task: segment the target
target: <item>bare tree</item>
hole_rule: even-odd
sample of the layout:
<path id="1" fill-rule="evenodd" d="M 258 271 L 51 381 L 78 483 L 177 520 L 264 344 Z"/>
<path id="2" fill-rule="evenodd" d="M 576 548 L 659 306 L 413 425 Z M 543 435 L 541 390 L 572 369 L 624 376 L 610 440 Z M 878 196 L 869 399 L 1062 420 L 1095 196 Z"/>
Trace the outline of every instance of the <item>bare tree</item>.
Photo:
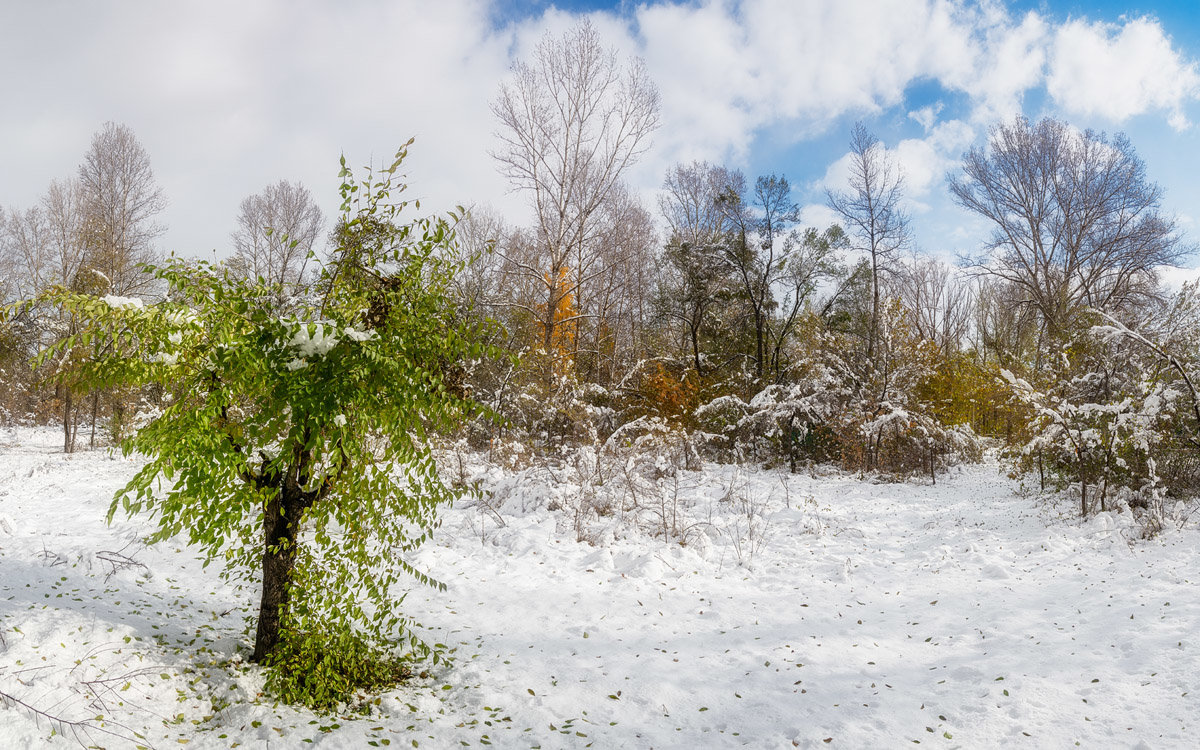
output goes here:
<path id="1" fill-rule="evenodd" d="M 95 135 L 78 170 L 80 199 L 76 202 L 73 190 L 63 189 L 57 195 L 52 187 L 48 209 L 52 216 L 56 210 L 64 223 L 54 239 L 66 249 L 70 242 L 69 220 L 78 215 L 79 228 L 75 234 L 83 250 L 82 268 L 69 283 L 77 289 L 94 293 L 104 292 L 121 296 L 152 295 L 159 283 L 140 266 L 159 258 L 154 242 L 166 229 L 155 220 L 167 204 L 151 167 L 149 155 L 128 126 L 108 121 Z M 98 389 L 91 392 L 91 443 L 94 447 L 102 397 L 111 403 L 112 427 L 117 431 L 126 411 L 128 394 Z M 64 430 L 69 421 L 66 417 L 74 396 L 69 385 L 64 387 Z M 73 448 L 74 436 L 72 432 L 65 438 L 68 451 Z"/>
<path id="2" fill-rule="evenodd" d="M 81 185 L 75 180 L 53 181 L 37 206 L 10 214 L 1 244 L 13 297 L 17 299 L 30 299 L 53 286 L 63 286 L 83 293 L 108 290 L 107 278 L 99 275 L 89 266 L 84 234 L 86 202 Z M 21 323 L 29 335 L 25 343 L 35 349 L 76 333 L 76 320 L 54 308 L 32 307 L 23 311 Z M 55 386 L 55 400 L 63 422 L 65 452 L 73 451 L 79 422 L 82 416 L 76 395 L 68 386 L 60 383 Z M 52 367 L 59 367 L 62 362 L 53 362 Z"/>
<path id="3" fill-rule="evenodd" d="M 671 232 L 670 243 L 695 247 L 712 246 L 718 243 L 730 227 L 729 215 L 718 203 L 718 198 L 731 189 L 738 194 L 744 193 L 744 176 L 739 172 L 705 162 L 695 161 L 690 164 L 677 164 L 668 169 L 659 198 L 659 209 Z"/>
<path id="4" fill-rule="evenodd" d="M 6 281 L 13 299 L 30 299 L 49 284 L 65 282 L 57 280 L 49 281 L 51 265 L 43 251 L 48 230 L 45 212 L 38 206 L 22 210 L 9 210 L 0 245 L 5 262 L 7 274 Z"/>
<path id="5" fill-rule="evenodd" d="M 515 63 L 511 82 L 503 85 L 491 108 L 499 122 L 501 147 L 492 154 L 514 188 L 529 192 L 535 210 L 537 257 L 513 260 L 535 284 L 540 284 L 543 303 L 533 312 L 542 318 L 543 348 L 550 350 L 557 326 L 577 321 L 561 317 L 561 303 L 569 294 L 578 302 L 586 289 L 589 260 L 602 249 L 600 240 L 606 226 L 598 215 L 619 185 L 622 175 L 648 147 L 650 134 L 658 125 L 659 97 L 640 59 L 620 66 L 613 50 L 604 48 L 594 27 L 587 21 L 559 37 L 547 35 L 538 46 L 532 61 Z"/>
<path id="6" fill-rule="evenodd" d="M 596 251 L 578 257 L 579 276 L 585 282 L 579 293 L 579 312 L 583 315 L 576 355 L 585 366 L 582 374 L 596 382 L 609 383 L 616 379 L 620 364 L 636 357 L 638 342 L 649 317 L 654 276 L 653 265 L 657 235 L 650 214 L 633 194 L 620 185 L 609 196 L 598 215 L 601 227 L 597 236 Z"/>
<path id="7" fill-rule="evenodd" d="M 37 280 L 39 291 L 55 284 L 66 285 L 80 291 L 94 291 L 106 289 L 106 285 L 89 266 L 88 248 L 84 231 L 87 223 L 89 206 L 82 184 L 75 178 L 62 181 L 56 180 L 52 182 L 41 202 L 46 220 L 46 234 L 42 248 L 44 262 L 48 264 L 43 276 Z"/>
<path id="8" fill-rule="evenodd" d="M 102 291 L 107 289 L 107 281 L 88 267 L 88 250 L 85 233 L 88 203 L 81 184 L 76 179 L 54 180 L 36 206 L 22 211 L 10 211 L 0 230 L 0 261 L 5 267 L 6 283 L 14 299 L 30 299 L 48 288 L 59 285 L 82 291 Z"/>
<path id="9" fill-rule="evenodd" d="M 867 357 L 873 360 L 879 333 L 883 274 L 891 272 L 898 253 L 908 243 L 910 236 L 908 218 L 900 206 L 903 188 L 903 177 L 879 140 L 860 123 L 855 123 L 850 140 L 850 158 L 849 191 L 826 190 L 828 205 L 842 218 L 851 237 L 852 248 L 864 253 L 869 261 L 871 300 L 867 337 Z"/>
<path id="10" fill-rule="evenodd" d="M 16 281 L 17 267 L 10 237 L 10 229 L 11 221 L 7 211 L 0 205 L 0 305 L 6 305 L 18 299 Z"/>
<path id="11" fill-rule="evenodd" d="M 895 294 L 900 300 L 920 338 L 935 344 L 942 353 L 947 355 L 960 351 L 964 346 L 970 333 L 976 302 L 976 293 L 969 281 L 956 272 L 954 268 L 933 258 L 915 256 L 901 266 L 894 282 Z"/>
<path id="12" fill-rule="evenodd" d="M 37 207 L 8 213 L 0 239 L 0 265 L 7 274 L 5 296 L 28 299 L 53 286 L 63 286 L 79 292 L 133 295 L 146 293 L 153 287 L 154 278 L 137 267 L 156 258 L 153 241 L 164 230 L 152 221 L 166 203 L 151 171 L 148 155 L 128 127 L 109 122 L 95 134 L 74 179 L 53 182 Z M 31 334 L 29 341 L 35 346 L 75 334 L 77 321 L 55 310 L 27 307 L 20 322 Z M 65 452 L 72 452 L 80 419 L 79 396 L 68 384 L 58 383 L 55 395 L 63 419 Z M 102 394 L 93 390 L 91 404 L 93 443 Z M 113 414 L 119 416 L 125 405 L 113 397 Z M 65 362 L 52 362 L 50 367 L 61 368 Z M 69 352 L 72 357 L 82 356 L 79 351 Z"/>
<path id="13" fill-rule="evenodd" d="M 157 255 L 153 242 L 166 230 L 154 220 L 166 206 L 166 200 L 154 176 L 149 156 L 130 128 L 122 124 L 108 122 L 95 134 L 78 172 L 84 203 L 83 239 L 88 265 L 108 280 L 110 293 L 121 295 L 133 295 L 147 292 L 153 285 L 153 278 L 139 269 L 138 264 L 153 261 Z"/>
<path id="14" fill-rule="evenodd" d="M 235 271 L 249 278 L 260 277 L 278 289 L 276 305 L 282 307 L 287 298 L 305 287 L 307 264 L 311 251 L 319 239 L 324 220 L 323 214 L 310 192 L 303 184 L 282 180 L 241 201 L 237 228 L 232 234 L 235 253 L 229 264 Z"/>
<path id="15" fill-rule="evenodd" d="M 1078 131 L 1058 120 L 1044 119 L 1035 124 L 1021 117 L 992 127 L 987 149 L 973 148 L 964 156 L 962 173 L 951 178 L 950 189 L 958 204 L 992 222 L 994 231 L 975 267 L 1006 282 L 1020 294 L 1018 303 L 1033 310 L 1048 336 L 1057 337 L 1071 330 L 1077 312 L 1089 307 L 1115 313 L 1138 306 L 1157 295 L 1157 267 L 1176 264 L 1185 251 L 1175 232 L 1174 222 L 1160 213 L 1161 188 L 1146 179 L 1144 166 L 1124 134 L 1110 141 L 1102 134 Z"/>
<path id="16" fill-rule="evenodd" d="M 470 261 L 454 279 L 453 286 L 465 307 L 475 311 L 488 312 L 495 303 L 496 293 L 502 285 L 502 259 L 496 250 L 506 244 L 505 239 L 512 231 L 502 215 L 489 205 L 471 207 L 455 229 L 459 248 Z"/>

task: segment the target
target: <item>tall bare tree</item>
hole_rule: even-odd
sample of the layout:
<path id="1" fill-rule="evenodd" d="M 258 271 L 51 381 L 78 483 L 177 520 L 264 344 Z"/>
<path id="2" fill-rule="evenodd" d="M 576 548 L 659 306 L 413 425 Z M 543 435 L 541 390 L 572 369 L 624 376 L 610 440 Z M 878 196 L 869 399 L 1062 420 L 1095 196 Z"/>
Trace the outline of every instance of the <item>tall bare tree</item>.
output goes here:
<path id="1" fill-rule="evenodd" d="M 891 273 L 899 251 L 908 243 L 910 236 L 908 218 L 900 206 L 904 182 L 898 168 L 877 138 L 861 122 L 854 125 L 850 141 L 849 191 L 827 189 L 827 203 L 842 219 L 851 238 L 851 247 L 865 254 L 869 262 L 871 299 L 867 338 L 867 357 L 873 360 L 879 333 L 883 275 Z"/>
<path id="2" fill-rule="evenodd" d="M 0 206 L 0 305 L 6 305 L 17 299 L 16 282 L 16 269 L 15 258 L 11 248 L 10 233 L 10 219 L 8 213 L 3 206 Z"/>
<path id="3" fill-rule="evenodd" d="M 66 283 L 58 279 L 50 280 L 51 264 L 44 250 L 49 232 L 45 213 L 40 205 L 22 210 L 9 210 L 3 233 L 0 237 L 0 253 L 5 259 L 6 283 L 12 299 L 29 299 L 52 283 Z"/>
<path id="4" fill-rule="evenodd" d="M 455 277 L 453 286 L 462 306 L 478 314 L 490 314 L 497 292 L 503 284 L 502 271 L 502 258 L 495 250 L 506 245 L 505 239 L 512 231 L 502 215 L 490 205 L 471 206 L 455 230 L 459 247 L 471 262 Z"/>
<path id="5" fill-rule="evenodd" d="M 110 292 L 119 295 L 134 295 L 147 292 L 153 285 L 153 278 L 139 270 L 138 264 L 154 260 L 157 254 L 153 243 L 166 229 L 154 221 L 166 206 L 166 199 L 154 176 L 148 153 L 127 125 L 108 122 L 94 136 L 78 172 L 84 202 L 83 241 L 87 249 L 87 264 L 108 279 Z"/>
<path id="6" fill-rule="evenodd" d="M 950 189 L 958 204 L 992 222 L 994 232 L 976 266 L 1020 292 L 1018 303 L 1034 311 L 1046 334 L 1054 338 L 1069 331 L 1079 310 L 1090 307 L 1116 314 L 1139 306 L 1157 295 L 1157 268 L 1178 263 L 1185 251 L 1175 231 L 1174 221 L 1160 213 L 1161 188 L 1147 179 L 1144 165 L 1124 134 L 1111 139 L 1090 131 L 1079 132 L 1061 121 L 1046 118 L 1034 124 L 1021 117 L 992 127 L 987 148 L 973 148 L 964 156 L 962 173 L 951 178 Z"/>
<path id="7" fill-rule="evenodd" d="M 949 265 L 933 258 L 915 256 L 901 266 L 897 277 L 893 283 L 894 294 L 899 298 L 919 338 L 934 343 L 942 354 L 948 355 L 959 351 L 966 345 L 977 303 L 977 294 L 970 282 Z"/>
<path id="8" fill-rule="evenodd" d="M 106 288 L 102 281 L 88 266 L 89 260 L 85 232 L 89 208 L 86 193 L 78 178 L 52 182 L 41 202 L 46 222 L 46 234 L 43 244 L 43 258 L 48 267 L 37 281 L 39 291 L 59 283 L 83 291 L 94 291 Z"/>
<path id="9" fill-rule="evenodd" d="M 94 271 L 89 265 L 84 229 L 86 217 L 86 203 L 81 184 L 76 180 L 53 181 L 37 206 L 10 214 L 6 230 L 0 238 L 0 251 L 12 299 L 30 299 L 55 285 L 86 292 L 102 292 L 108 289 L 107 279 Z M 76 332 L 76 320 L 56 309 L 38 307 L 24 310 L 19 321 L 25 332 L 25 344 L 35 349 Z M 72 452 L 81 415 L 76 394 L 66 385 L 58 384 L 55 389 L 55 397 L 64 427 L 64 452 Z"/>
<path id="10" fill-rule="evenodd" d="M 304 184 L 282 180 L 263 189 L 260 193 L 246 197 L 241 203 L 236 229 L 232 234 L 235 254 L 230 263 L 235 270 L 248 277 L 261 277 L 278 288 L 277 306 L 283 306 L 286 299 L 304 287 L 309 253 L 318 241 L 324 221 L 323 213 Z"/>
<path id="11" fill-rule="evenodd" d="M 1042 326 L 1034 308 L 1021 303 L 1025 293 L 1015 285 L 998 277 L 986 276 L 980 280 L 972 330 L 975 351 L 986 360 L 995 362 L 999 367 L 1016 370 L 1019 366 L 1019 358 L 1035 348 L 1039 330 Z"/>
<path id="12" fill-rule="evenodd" d="M 604 250 L 601 241 L 606 226 L 599 214 L 618 188 L 622 175 L 648 147 L 650 134 L 658 126 L 659 96 L 640 59 L 620 65 L 613 50 L 605 48 L 591 23 L 586 21 L 561 36 L 547 35 L 538 46 L 531 61 L 515 63 L 511 81 L 503 85 L 491 108 L 499 122 L 500 148 L 492 154 L 513 187 L 528 192 L 535 210 L 537 256 L 517 261 L 534 283 L 540 285 L 543 302 L 534 312 L 542 318 L 543 346 L 549 351 L 558 325 L 573 324 L 577 318 L 561 316 L 562 301 L 569 295 L 578 303 L 587 295 L 588 269 L 594 256 Z"/>

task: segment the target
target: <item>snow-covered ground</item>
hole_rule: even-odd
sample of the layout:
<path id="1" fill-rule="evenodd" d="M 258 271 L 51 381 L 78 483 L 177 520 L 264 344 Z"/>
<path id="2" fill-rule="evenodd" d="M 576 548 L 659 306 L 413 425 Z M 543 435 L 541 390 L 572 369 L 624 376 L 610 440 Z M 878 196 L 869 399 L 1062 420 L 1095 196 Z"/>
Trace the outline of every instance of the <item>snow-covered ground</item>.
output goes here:
<path id="1" fill-rule="evenodd" d="M 183 545 L 141 546 L 149 520 L 103 522 L 112 492 L 130 478 L 138 463 L 101 451 L 62 455 L 55 431 L 0 430 L 0 692 L 27 704 L 0 708 L 0 749 L 95 744 L 108 747 L 364 747 L 594 747 L 598 748 L 847 747 L 1195 747 L 1200 729 L 1200 532 L 1193 526 L 1142 542 L 1124 518 L 1103 515 L 1080 525 L 1068 503 L 1020 495 L 994 464 L 961 469 L 936 484 L 875 484 L 840 474 L 810 476 L 714 467 L 659 484 L 671 491 L 625 498 L 601 515 L 575 521 L 571 500 L 601 489 L 545 481 L 545 473 L 491 471 L 480 478 L 492 497 L 450 509 L 434 543 L 421 550 L 416 562 L 451 587 L 444 595 L 415 586 L 403 607 L 425 625 L 429 638 L 456 648 L 454 665 L 382 696 L 368 717 L 325 717 L 274 705 L 260 697 L 261 676 L 237 657 L 246 646 L 242 617 L 256 594 L 226 586 Z M 645 529 L 669 519 L 667 537 L 633 532 L 634 519 Z M 34 710 L 81 724 L 66 727 L 38 716 Z"/>

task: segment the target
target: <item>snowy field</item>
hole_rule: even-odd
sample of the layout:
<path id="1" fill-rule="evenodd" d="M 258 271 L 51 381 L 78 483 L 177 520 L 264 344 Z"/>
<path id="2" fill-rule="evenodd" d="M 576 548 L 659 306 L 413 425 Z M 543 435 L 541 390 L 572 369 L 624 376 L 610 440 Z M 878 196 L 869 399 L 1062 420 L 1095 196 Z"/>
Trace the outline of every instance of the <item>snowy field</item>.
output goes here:
<path id="1" fill-rule="evenodd" d="M 1021 495 L 995 464 L 968 467 L 930 484 L 874 484 L 843 475 L 794 475 L 716 467 L 683 475 L 669 493 L 639 498 L 641 517 L 667 521 L 688 545 L 635 531 L 624 507 L 577 524 L 569 509 L 581 486 L 547 483 L 544 473 L 490 473 L 480 479 L 493 496 L 449 510 L 436 539 L 415 561 L 451 587 L 445 594 L 414 587 L 403 607 L 426 626 L 428 638 L 456 648 L 454 664 L 383 696 L 367 716 L 325 717 L 274 705 L 260 696 L 261 675 L 240 661 L 248 646 L 242 616 L 257 592 L 232 590 L 182 545 L 141 546 L 148 520 L 103 522 L 111 495 L 133 474 L 137 463 L 100 451 L 63 456 L 56 431 L 0 431 L 0 691 L 26 704 L 0 708 L 0 748 L 98 746 L 111 747 L 391 747 L 694 748 L 880 747 L 1189 748 L 1200 738 L 1200 536 L 1194 524 L 1145 543 L 1122 518 L 1104 515 L 1080 525 L 1069 502 Z M 35 709 L 79 724 L 64 727 L 34 713 Z"/>

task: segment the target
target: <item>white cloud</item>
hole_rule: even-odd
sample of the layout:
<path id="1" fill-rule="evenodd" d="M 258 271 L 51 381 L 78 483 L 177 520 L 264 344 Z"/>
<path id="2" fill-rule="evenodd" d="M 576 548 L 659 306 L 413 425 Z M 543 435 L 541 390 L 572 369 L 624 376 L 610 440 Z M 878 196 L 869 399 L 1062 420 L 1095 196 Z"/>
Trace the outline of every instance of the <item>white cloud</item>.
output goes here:
<path id="1" fill-rule="evenodd" d="M 924 138 L 901 140 L 892 152 L 905 179 L 906 195 L 911 199 L 921 198 L 942 185 L 945 173 L 960 163 L 962 154 L 976 139 L 976 130 L 968 124 L 957 119 L 937 124 Z"/>
<path id="2" fill-rule="evenodd" d="M 1131 117 L 1152 111 L 1164 111 L 1172 128 L 1183 130 L 1189 126 L 1183 109 L 1187 104 L 1200 98 L 1200 72 L 1195 62 L 1186 60 L 1172 44 L 1158 21 L 1139 17 L 1122 25 L 1074 20 L 1060 27 L 1055 34 L 1047 86 L 1050 95 L 1069 113 L 1087 116 L 1100 116 L 1119 123 Z"/>
<path id="3" fill-rule="evenodd" d="M 728 156 L 745 157 L 754 131 L 763 124 L 763 119 L 755 113 L 761 85 L 753 69 L 751 42 L 723 2 L 709 2 L 698 7 L 659 4 L 640 7 L 637 17 L 639 30 L 644 41 L 643 55 L 651 74 L 660 88 L 666 133 L 658 135 L 669 162 L 699 159 L 725 160 Z"/>
<path id="4" fill-rule="evenodd" d="M 835 3 L 800 3 L 789 0 L 706 0 L 698 5 L 654 4 L 640 7 L 636 17 L 644 56 L 663 90 L 665 120 L 671 129 L 663 141 L 675 158 L 737 159 L 750 150 L 756 133 L 790 122 L 797 140 L 825 130 L 840 116 L 872 114 L 902 102 L 907 87 L 925 79 L 969 96 L 972 123 L 981 124 L 1021 113 L 1026 93 L 1046 84 L 1054 100 L 1070 114 L 1098 114 L 1118 120 L 1146 111 L 1163 110 L 1177 129 L 1186 124 L 1182 106 L 1200 91 L 1196 65 L 1184 59 L 1157 22 L 1139 18 L 1120 25 L 1071 21 L 1059 27 L 1038 11 L 1015 15 L 997 0 L 969 4 L 942 0 L 841 0 Z M 911 114 L 928 131 L 935 125 L 939 112 L 923 108 Z"/>
<path id="5" fill-rule="evenodd" d="M 841 217 L 824 203 L 804 205 L 800 210 L 800 222 L 803 226 L 814 227 L 821 229 L 841 222 Z"/>
<path id="6" fill-rule="evenodd" d="M 86 51 L 87 65 L 53 74 L 49 81 L 23 76 L 20 85 L 46 85 L 54 92 L 44 117 L 72 123 L 74 137 L 49 143 L 43 153 L 31 152 L 21 170 L 38 191 L 53 178 L 70 174 L 88 146 L 89 136 L 107 119 L 127 123 L 144 143 L 171 205 L 161 219 L 170 228 L 162 246 L 180 252 L 226 251 L 240 199 L 279 179 L 301 180 L 312 190 L 331 220 L 338 209 L 337 159 L 342 152 L 354 167 L 387 159 L 411 136 L 418 138 L 405 169 L 413 190 L 431 210 L 484 199 L 504 205 L 506 188 L 488 154 L 495 127 L 487 104 L 509 66 L 509 49 L 520 28 L 492 29 L 487 0 L 337 4 L 207 0 L 198 2 L 140 4 L 131 2 L 75 8 L 75 22 L 93 32 L 76 31 Z M 43 58 L 53 65 L 60 49 L 32 47 L 21 68 L 39 70 Z M 51 11 L 30 8 L 26 27 L 41 28 Z M 26 126 L 14 142 L 37 145 L 39 135 Z M 37 194 L 20 199 L 0 194 L 0 200 L 28 206 Z M 20 128 L 2 117 L 0 131 Z M 47 97 L 30 91 L 29 101 Z M 0 44 L 12 36 L 0 31 Z"/>
<path id="7" fill-rule="evenodd" d="M 945 174 L 959 163 L 962 153 L 975 141 L 976 131 L 972 126 L 958 119 L 936 124 L 924 138 L 902 140 L 893 147 L 885 147 L 885 158 L 891 160 L 904 180 L 904 197 L 910 209 L 924 212 L 928 207 L 921 200 L 940 187 Z M 848 188 L 853 155 L 847 152 L 830 164 L 816 187 L 842 191 Z"/>
<path id="8" fill-rule="evenodd" d="M 637 24 L 647 65 L 663 92 L 664 118 L 670 129 L 663 137 L 665 149 L 676 159 L 736 160 L 748 152 L 757 131 L 782 123 L 794 125 L 796 139 L 822 131 L 843 114 L 872 112 L 901 102 L 906 88 L 917 79 L 952 76 L 974 63 L 972 23 L 976 15 L 947 0 L 842 0 L 836 3 L 797 3 L 790 0 L 745 0 L 739 4 L 709 0 L 696 6 L 667 4 L 642 5 L 637 13 Z"/>
<path id="9" fill-rule="evenodd" d="M 1015 25 L 1006 14 L 990 14 L 977 34 L 979 52 L 973 62 L 969 79 L 962 82 L 962 88 L 972 96 L 975 106 L 972 119 L 980 123 L 1008 117 L 1021 112 L 1024 93 L 1040 84 L 1044 76 L 1046 55 L 1045 48 L 1048 29 L 1046 22 L 1036 13 L 1030 11 Z"/>
<path id="10" fill-rule="evenodd" d="M 127 123 L 143 141 L 171 202 L 164 247 L 188 253 L 216 247 L 225 252 L 240 199 L 281 178 L 303 181 L 335 213 L 337 156 L 343 151 L 354 166 L 385 159 L 409 136 L 418 136 L 406 172 L 428 208 L 487 200 L 511 218 L 522 219 L 525 197 L 510 194 L 488 153 L 496 125 L 488 107 L 513 59 L 527 59 L 547 29 L 561 33 L 579 20 L 578 14 L 553 9 L 499 29 L 492 26 L 494 0 L 359 2 L 196 0 L 152 4 L 118 0 L 108 4 L 0 3 L 0 66 L 24 72 L 7 80 L 9 106 L 0 117 L 0 136 L 7 145 L 0 167 L 0 205 L 30 206 L 50 179 L 70 174 L 87 147 L 89 136 L 107 119 Z M 1177 128 L 1186 125 L 1186 108 L 1200 96 L 1200 75 L 1154 20 L 1136 19 L 1118 25 L 1072 21 L 1060 27 L 1036 12 L 1015 16 L 1001 0 L 833 0 L 698 0 L 639 4 L 631 14 L 591 13 L 605 40 L 622 54 L 641 54 L 662 93 L 662 128 L 655 134 L 653 148 L 629 175 L 635 191 L 656 190 L 669 163 L 699 159 L 745 167 L 765 136 L 800 141 L 848 120 L 902 105 L 909 87 L 927 81 L 966 95 L 968 121 L 941 122 L 951 107 L 925 101 L 910 114 L 925 136 L 895 143 L 892 150 L 907 175 L 912 201 L 927 200 L 984 122 L 1020 111 L 1025 93 L 1044 84 L 1063 112 L 1121 120 L 1142 112 L 1164 112 Z M 825 183 L 837 182 L 837 162 L 826 171 Z M 785 152 L 790 143 L 772 143 L 775 152 Z"/>
<path id="11" fill-rule="evenodd" d="M 1190 268 L 1182 267 L 1173 267 L 1165 266 L 1157 269 L 1160 279 L 1167 288 L 1173 291 L 1177 291 L 1182 288 L 1185 283 L 1193 283 L 1200 282 L 1200 267 L 1194 267 Z"/>
<path id="12" fill-rule="evenodd" d="M 923 107 L 908 113 L 908 117 L 921 125 L 925 132 L 927 133 L 932 129 L 944 107 L 943 103 L 939 101 L 931 105 Z"/>

